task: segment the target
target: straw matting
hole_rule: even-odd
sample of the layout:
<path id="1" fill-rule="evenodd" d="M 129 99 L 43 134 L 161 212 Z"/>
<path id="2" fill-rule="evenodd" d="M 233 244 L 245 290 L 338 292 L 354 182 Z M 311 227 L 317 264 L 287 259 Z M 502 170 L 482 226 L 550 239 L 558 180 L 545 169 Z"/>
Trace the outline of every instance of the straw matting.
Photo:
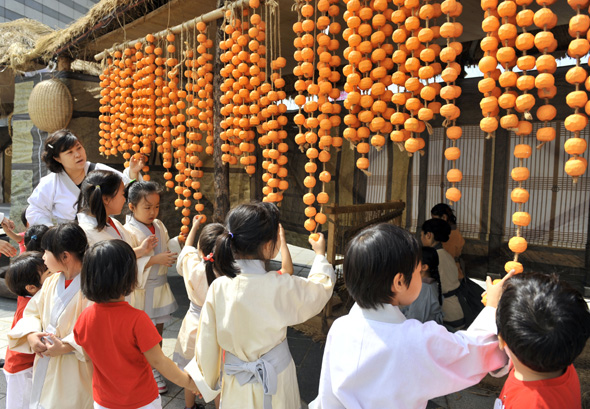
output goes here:
<path id="1" fill-rule="evenodd" d="M 40 67 L 37 61 L 37 56 L 34 51 L 38 38 L 55 33 L 52 29 L 45 25 L 37 21 L 30 19 L 25 18 L 0 24 L 0 66 L 8 66 L 16 73 L 34 70 Z"/>

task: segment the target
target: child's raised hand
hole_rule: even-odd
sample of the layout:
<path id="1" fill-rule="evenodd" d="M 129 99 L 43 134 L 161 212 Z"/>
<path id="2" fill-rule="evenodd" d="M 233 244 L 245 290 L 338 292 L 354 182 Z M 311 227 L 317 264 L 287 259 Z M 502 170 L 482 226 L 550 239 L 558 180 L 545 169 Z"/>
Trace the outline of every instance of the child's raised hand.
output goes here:
<path id="1" fill-rule="evenodd" d="M 325 255 L 326 248 L 326 244 L 324 236 L 322 233 L 314 233 L 309 236 L 308 240 L 312 248 L 316 254 L 321 255 Z"/>
<path id="2" fill-rule="evenodd" d="M 175 264 L 178 256 L 178 253 L 174 253 L 169 251 L 165 251 L 165 252 L 160 253 L 152 257 L 153 264 L 165 265 L 169 267 L 170 267 Z"/>
<path id="3" fill-rule="evenodd" d="M 486 279 L 486 290 L 484 293 L 487 299 L 485 304 L 490 307 L 497 308 L 500 299 L 502 294 L 504 282 L 515 274 L 515 270 L 511 270 L 505 277 L 495 284 L 492 281 L 491 277 L 488 276 Z"/>
<path id="4" fill-rule="evenodd" d="M 205 218 L 204 215 L 203 215 L 198 214 L 193 217 L 193 228 L 198 229 Z"/>
<path id="5" fill-rule="evenodd" d="M 35 332 L 27 335 L 27 340 L 33 352 L 42 356 L 47 350 L 47 346 L 42 340 L 43 337 L 51 335 L 50 334 L 41 332 Z"/>
<path id="6" fill-rule="evenodd" d="M 152 235 L 145 238 L 140 245 L 139 248 L 141 255 L 145 256 L 146 255 L 156 247 L 158 243 L 158 238 L 154 235 Z"/>
<path id="7" fill-rule="evenodd" d="M 8 230 L 13 231 L 15 227 L 15 225 L 13 221 L 5 217 L 1 223 L 1 227 L 2 226 L 4 230 Z"/>
<path id="8" fill-rule="evenodd" d="M 145 165 L 146 161 L 147 163 L 147 158 L 143 155 L 134 155 L 130 158 L 129 165 L 130 174 L 134 174 L 138 175 L 139 173 Z"/>

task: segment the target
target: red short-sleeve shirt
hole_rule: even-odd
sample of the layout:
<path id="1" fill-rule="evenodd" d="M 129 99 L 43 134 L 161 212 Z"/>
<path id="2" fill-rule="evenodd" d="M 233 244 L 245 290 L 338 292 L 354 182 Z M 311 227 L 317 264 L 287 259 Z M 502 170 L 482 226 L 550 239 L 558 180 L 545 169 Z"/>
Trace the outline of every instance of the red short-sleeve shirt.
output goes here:
<path id="1" fill-rule="evenodd" d="M 35 355 L 17 352 L 13 351 L 8 348 L 6 352 L 5 363 L 3 369 L 7 372 L 13 374 L 20 372 L 33 366 Z M 13 328 L 16 324 L 23 316 L 23 312 L 31 297 L 18 296 L 17 301 L 17 307 L 11 328 Z"/>
<path id="2" fill-rule="evenodd" d="M 136 408 L 147 405 L 159 396 L 157 386 L 150 366 L 143 353 L 157 345 L 162 339 L 154 325 L 146 313 L 130 306 L 126 301 L 119 302 L 94 304 L 83 311 L 74 328 L 75 341 L 83 347 L 93 363 L 93 398 L 100 406 L 126 409 Z"/>

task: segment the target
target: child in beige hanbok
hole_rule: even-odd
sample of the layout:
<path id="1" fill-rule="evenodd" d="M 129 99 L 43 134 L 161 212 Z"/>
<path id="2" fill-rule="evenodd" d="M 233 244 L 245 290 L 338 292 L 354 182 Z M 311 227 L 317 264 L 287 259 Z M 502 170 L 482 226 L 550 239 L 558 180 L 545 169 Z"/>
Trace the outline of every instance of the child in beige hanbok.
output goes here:
<path id="1" fill-rule="evenodd" d="M 307 278 L 265 270 L 265 261 L 277 256 L 285 235 L 280 234 L 279 211 L 273 203 L 253 203 L 240 205 L 231 210 L 227 218 L 226 229 L 217 239 L 213 256 L 215 271 L 221 275 L 212 282 L 202 308 L 196 344 L 196 356 L 186 368 L 206 401 L 210 401 L 221 393 L 221 407 L 251 409 L 298 409 L 302 407 L 294 363 L 287 344 L 286 335 L 288 326 L 299 324 L 319 313 L 331 296 L 334 283 L 334 270 L 325 257 L 325 240 L 321 234 L 318 241 L 309 240 L 317 255 Z"/>

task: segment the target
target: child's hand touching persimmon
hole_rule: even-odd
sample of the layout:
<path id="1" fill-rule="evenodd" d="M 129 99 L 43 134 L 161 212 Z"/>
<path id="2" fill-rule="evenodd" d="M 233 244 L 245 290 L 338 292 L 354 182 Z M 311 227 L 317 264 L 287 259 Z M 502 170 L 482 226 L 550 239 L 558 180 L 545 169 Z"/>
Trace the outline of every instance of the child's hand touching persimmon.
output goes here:
<path id="1" fill-rule="evenodd" d="M 326 249 L 326 244 L 324 236 L 322 233 L 316 233 L 312 235 L 311 234 L 308 240 L 314 252 L 319 255 L 325 255 Z"/>

